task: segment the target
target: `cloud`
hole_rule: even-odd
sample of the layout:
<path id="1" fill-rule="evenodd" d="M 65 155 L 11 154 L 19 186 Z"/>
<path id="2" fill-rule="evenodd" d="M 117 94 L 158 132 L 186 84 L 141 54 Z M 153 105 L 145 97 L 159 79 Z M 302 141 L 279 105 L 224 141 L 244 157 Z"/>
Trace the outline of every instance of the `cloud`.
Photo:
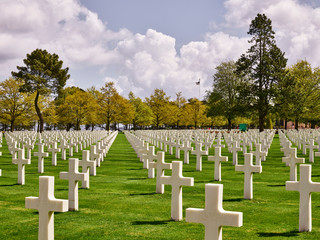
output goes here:
<path id="1" fill-rule="evenodd" d="M 262 1 L 248 0 L 229 0 L 224 3 L 227 10 L 225 17 L 227 26 L 232 27 L 230 26 L 249 29 L 249 25 L 252 20 L 259 13 L 265 13 L 272 21 L 273 28 L 276 34 L 277 45 L 285 52 L 290 64 L 294 64 L 299 60 L 306 58 L 314 67 L 319 66 L 320 58 L 320 48 L 319 44 L 320 40 L 320 7 L 313 7 L 310 5 L 302 3 L 296 0 L 266 0 Z"/>
<path id="2" fill-rule="evenodd" d="M 306 57 L 315 67 L 320 61 L 320 9 L 294 0 L 229 0 L 225 1 L 225 22 L 221 23 L 211 22 L 212 32 L 207 33 L 202 40 L 187 43 L 178 48 L 176 44 L 176 39 L 170 36 L 153 29 L 149 29 L 144 33 L 132 33 L 128 29 L 110 30 L 107 23 L 102 21 L 97 14 L 87 9 L 76 0 L 32 0 L 28 1 L 16 0 L 1 0 L 0 5 L 0 75 L 6 77 L 21 64 L 26 54 L 37 48 L 42 48 L 57 53 L 67 66 L 73 71 L 100 68 L 92 77 L 90 82 L 73 78 L 68 85 L 76 85 L 82 82 L 89 85 L 80 87 L 87 88 L 92 85 L 101 86 L 107 81 L 114 81 L 119 92 L 125 97 L 132 90 L 137 96 L 144 97 L 149 96 L 155 88 L 163 88 L 173 99 L 180 90 L 185 97 L 198 97 L 198 87 L 194 84 L 200 77 L 201 81 L 201 98 L 211 88 L 213 75 L 217 65 L 224 61 L 235 60 L 249 48 L 247 32 L 251 21 L 259 13 L 265 13 L 272 20 L 278 46 L 285 52 L 290 64 Z M 237 32 L 241 36 L 233 36 L 229 32 Z"/>

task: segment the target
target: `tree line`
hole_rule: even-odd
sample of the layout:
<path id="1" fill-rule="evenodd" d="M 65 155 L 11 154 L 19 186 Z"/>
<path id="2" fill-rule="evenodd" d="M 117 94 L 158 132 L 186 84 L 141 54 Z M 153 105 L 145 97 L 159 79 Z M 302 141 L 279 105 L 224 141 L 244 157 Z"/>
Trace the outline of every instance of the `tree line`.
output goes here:
<path id="1" fill-rule="evenodd" d="M 41 133 L 45 128 L 52 129 L 74 129 L 79 130 L 81 125 L 88 129 L 92 129 L 96 126 L 103 127 L 108 130 L 116 127 L 120 123 L 127 127 L 138 128 L 152 127 L 157 129 L 165 127 L 177 128 L 225 126 L 230 129 L 240 123 L 247 123 L 256 127 L 262 131 L 266 128 L 272 128 L 274 123 L 280 125 L 280 121 L 284 122 L 285 127 L 288 120 L 295 121 L 296 129 L 299 122 L 309 122 L 314 126 L 320 123 L 319 110 L 320 105 L 319 98 L 320 68 L 314 68 L 305 60 L 301 60 L 291 67 L 287 67 L 287 60 L 284 54 L 276 44 L 275 33 L 272 28 L 272 21 L 264 14 L 258 14 L 250 24 L 248 33 L 252 38 L 248 41 L 252 46 L 236 61 L 226 61 L 217 66 L 213 79 L 212 91 L 208 91 L 203 100 L 195 98 L 186 99 L 181 92 L 176 93 L 176 99 L 170 99 L 163 89 L 155 89 L 149 97 L 142 99 L 130 92 L 128 97 L 121 96 L 116 89 L 113 82 L 108 82 L 100 89 L 92 87 L 85 90 L 77 87 L 65 87 L 67 80 L 71 77 L 68 73 L 69 68 L 62 68 L 63 63 L 57 54 L 50 54 L 46 50 L 36 49 L 24 59 L 25 66 L 17 66 L 18 72 L 12 72 L 12 77 L 0 83 L 0 104 L 1 108 L 0 121 L 4 130 L 27 129 L 33 128 L 37 124 Z"/>

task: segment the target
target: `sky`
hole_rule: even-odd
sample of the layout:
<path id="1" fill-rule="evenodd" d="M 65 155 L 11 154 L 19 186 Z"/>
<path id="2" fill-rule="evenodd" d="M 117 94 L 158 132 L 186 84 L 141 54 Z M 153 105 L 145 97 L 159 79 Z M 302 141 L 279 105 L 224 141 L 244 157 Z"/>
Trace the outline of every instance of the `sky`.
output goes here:
<path id="1" fill-rule="evenodd" d="M 212 79 L 216 66 L 225 61 L 236 60 L 248 50 L 250 38 L 247 34 L 250 23 L 258 13 L 265 13 L 272 21 L 278 47 L 284 52 L 290 66 L 303 59 L 309 61 L 313 67 L 320 67 L 320 0 L 152 0 L 8 0 L 0 0 L 0 81 L 9 78 L 12 71 L 17 71 L 16 66 L 23 66 L 23 58 L 37 48 L 45 49 L 51 53 L 56 53 L 64 63 L 63 67 L 69 67 L 70 78 L 67 82 L 67 86 L 77 86 L 84 89 L 94 86 L 100 89 L 107 81 L 113 81 L 119 93 L 126 98 L 130 91 L 143 99 L 151 95 L 155 88 L 161 88 L 174 100 L 179 91 L 186 98 L 197 97 L 202 99 L 212 87 Z M 200 87 L 194 83 L 201 79 Z"/>

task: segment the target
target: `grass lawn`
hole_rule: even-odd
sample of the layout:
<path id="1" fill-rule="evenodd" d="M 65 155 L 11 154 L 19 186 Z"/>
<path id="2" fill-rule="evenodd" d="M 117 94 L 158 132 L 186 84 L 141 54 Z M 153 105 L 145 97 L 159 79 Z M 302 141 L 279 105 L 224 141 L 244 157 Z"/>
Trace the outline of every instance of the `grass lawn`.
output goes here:
<path id="1" fill-rule="evenodd" d="M 155 194 L 156 179 L 147 179 L 147 170 L 142 168 L 142 164 L 123 134 L 119 134 L 100 168 L 97 168 L 97 176 L 90 177 L 90 189 L 79 189 L 79 212 L 55 213 L 55 239 L 172 239 L 176 240 L 197 239 L 204 239 L 204 226 L 200 224 L 170 221 L 171 187 L 165 186 L 165 194 Z M 203 172 L 195 171 L 195 155 L 190 155 L 190 165 L 183 165 L 183 176 L 188 177 L 194 177 L 195 187 L 183 187 L 183 197 L 184 219 L 186 208 L 204 208 L 204 188 L 206 183 L 223 183 L 223 206 L 225 210 L 243 212 L 243 226 L 239 228 L 235 227 L 223 227 L 223 239 L 320 239 L 320 193 L 312 193 L 312 208 L 313 228 L 311 233 L 299 233 L 299 192 L 285 191 L 285 181 L 289 181 L 289 169 L 281 160 L 283 155 L 280 151 L 279 139 L 276 134 L 266 162 L 262 162 L 263 169 L 261 174 L 253 174 L 253 200 L 243 200 L 243 187 L 244 175 L 240 172 L 235 172 L 232 163 L 232 155 L 228 153 L 226 148 L 222 150 L 222 155 L 229 156 L 229 162 L 222 164 L 222 182 L 213 182 L 214 162 L 207 162 L 207 156 L 203 157 Z M 0 179 L 0 239 L 37 239 L 38 229 L 38 214 L 36 210 L 25 209 L 25 197 L 32 196 L 39 196 L 38 190 L 39 176 L 43 175 L 55 176 L 55 198 L 68 199 L 68 181 L 59 179 L 59 172 L 68 170 L 67 161 L 60 160 L 61 153 L 58 154 L 58 167 L 51 166 L 51 156 L 45 159 L 44 174 L 37 173 L 37 158 L 32 156 L 32 165 L 26 165 L 26 182 L 24 186 L 17 185 L 17 166 L 11 163 L 11 156 L 4 141 L 3 146 L 0 150 L 4 154 L 0 158 L 0 168 L 2 172 Z M 320 183 L 320 158 L 316 157 L 312 169 L 312 180 Z M 166 163 L 177 159 L 173 155 L 166 154 Z M 239 153 L 239 164 L 243 164 L 243 155 Z M 82 158 L 80 154 L 75 153 L 74 157 Z M 308 158 L 298 151 L 298 156 Z M 166 169 L 166 175 L 171 175 L 170 171 Z M 183 160 L 183 152 L 181 152 L 181 160 Z M 211 156 L 214 150 L 210 149 Z"/>

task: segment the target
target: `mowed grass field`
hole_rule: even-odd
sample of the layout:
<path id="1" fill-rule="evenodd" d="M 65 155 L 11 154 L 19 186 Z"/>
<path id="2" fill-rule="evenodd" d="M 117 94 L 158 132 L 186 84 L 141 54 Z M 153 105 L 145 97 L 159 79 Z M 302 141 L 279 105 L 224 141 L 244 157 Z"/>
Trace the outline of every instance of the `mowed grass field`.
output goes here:
<path id="1" fill-rule="evenodd" d="M 97 176 L 90 176 L 90 189 L 79 189 L 79 212 L 55 213 L 55 239 L 172 239 L 176 240 L 197 239 L 204 239 L 204 226 L 196 223 L 176 222 L 170 220 L 171 198 L 171 187 L 166 185 L 164 194 L 155 194 L 156 179 L 147 179 L 147 170 L 142 168 L 142 164 L 123 134 L 119 134 L 105 159 L 97 170 Z M 194 177 L 195 187 L 183 187 L 183 196 L 184 220 L 186 208 L 204 208 L 205 198 L 205 183 L 218 183 L 223 184 L 223 209 L 230 211 L 243 212 L 243 227 L 223 227 L 223 239 L 320 239 L 320 193 L 312 193 L 313 230 L 309 233 L 299 233 L 299 192 L 285 191 L 285 181 L 289 181 L 289 168 L 282 162 L 278 135 L 276 135 L 266 161 L 262 163 L 263 168 L 261 174 L 253 174 L 253 200 L 243 200 L 243 187 L 244 175 L 240 172 L 235 172 L 231 156 L 224 147 L 221 154 L 229 157 L 229 162 L 222 164 L 222 182 L 213 182 L 214 162 L 207 162 L 207 156 L 203 157 L 203 172 L 196 171 L 195 155 L 190 155 L 190 165 L 183 165 L 183 176 L 188 177 Z M 38 229 L 38 214 L 36 210 L 25 209 L 25 197 L 32 196 L 39 196 L 39 175 L 55 176 L 55 197 L 61 199 L 68 199 L 68 181 L 59 179 L 59 172 L 68 170 L 68 162 L 62 160 L 58 153 L 58 166 L 51 166 L 51 156 L 45 159 L 45 173 L 40 175 L 37 171 L 37 158 L 32 156 L 32 165 L 26 165 L 26 184 L 22 186 L 17 185 L 17 165 L 11 164 L 12 158 L 8 150 L 4 139 L 0 161 L 0 168 L 2 172 L 0 179 L 0 239 L 37 239 Z M 312 167 L 312 180 L 320 183 L 320 158 L 316 157 Z M 166 163 L 176 160 L 174 156 L 166 153 Z M 239 153 L 239 164 L 243 164 L 243 155 Z M 81 158 L 81 154 L 74 153 L 74 157 Z M 165 175 L 171 175 L 171 170 L 166 170 Z M 298 151 L 298 156 L 308 158 Z M 210 148 L 210 155 L 214 155 L 214 150 Z M 184 161 L 182 152 L 180 161 Z"/>

